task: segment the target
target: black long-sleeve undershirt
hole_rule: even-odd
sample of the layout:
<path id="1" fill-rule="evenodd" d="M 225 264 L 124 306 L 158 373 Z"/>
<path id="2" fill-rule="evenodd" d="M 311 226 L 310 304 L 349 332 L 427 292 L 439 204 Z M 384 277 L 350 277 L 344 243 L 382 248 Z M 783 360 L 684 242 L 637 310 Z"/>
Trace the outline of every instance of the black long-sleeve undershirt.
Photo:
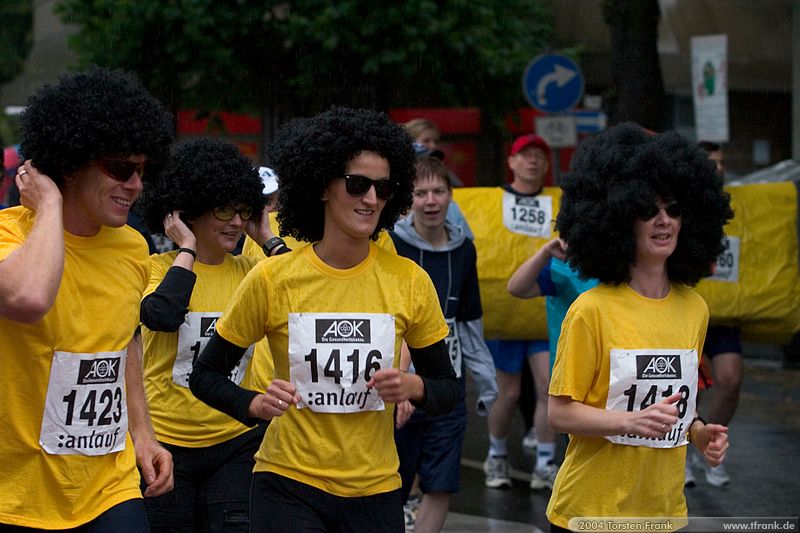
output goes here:
<path id="1" fill-rule="evenodd" d="M 142 300 L 140 307 L 140 320 L 147 328 L 153 331 L 174 332 L 184 323 L 186 315 L 189 309 L 189 304 L 197 277 L 195 273 L 185 268 L 173 266 L 169 268 L 164 278 L 156 289 Z"/>

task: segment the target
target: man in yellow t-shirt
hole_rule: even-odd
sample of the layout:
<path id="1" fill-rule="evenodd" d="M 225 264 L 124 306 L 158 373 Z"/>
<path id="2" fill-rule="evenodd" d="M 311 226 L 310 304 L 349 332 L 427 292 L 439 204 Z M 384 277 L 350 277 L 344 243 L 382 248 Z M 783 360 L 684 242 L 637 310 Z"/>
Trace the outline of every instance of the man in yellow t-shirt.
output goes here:
<path id="1" fill-rule="evenodd" d="M 140 342 L 134 335 L 138 322 L 138 305 L 150 274 L 147 246 L 140 234 L 125 225 L 129 208 L 142 189 L 142 178 L 149 161 L 164 158 L 171 138 L 171 117 L 133 77 L 118 71 L 96 69 L 63 76 L 57 85 L 43 87 L 30 100 L 21 118 L 22 151 L 29 159 L 18 169 L 17 180 L 23 205 L 0 212 L 0 373 L 7 381 L 0 391 L 0 525 L 55 530 L 87 526 L 99 531 L 149 532 L 136 468 L 138 463 L 149 494 L 161 494 L 172 488 L 172 456 L 156 442 L 149 419 L 142 383 Z"/>

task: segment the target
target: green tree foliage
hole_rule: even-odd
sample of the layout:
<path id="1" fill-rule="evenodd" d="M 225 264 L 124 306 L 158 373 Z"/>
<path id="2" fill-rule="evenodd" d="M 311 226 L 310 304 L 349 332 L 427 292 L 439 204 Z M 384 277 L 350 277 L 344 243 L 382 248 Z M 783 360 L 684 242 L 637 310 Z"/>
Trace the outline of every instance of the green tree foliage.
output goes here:
<path id="1" fill-rule="evenodd" d="M 603 0 L 604 15 L 611 34 L 611 75 L 613 84 L 610 113 L 610 122 L 615 123 L 626 121 L 633 121 L 655 131 L 660 131 L 664 125 L 665 93 L 657 46 L 660 12 L 658 0 Z"/>
<path id="2" fill-rule="evenodd" d="M 32 0 L 3 0 L 0 4 L 0 22 L 2 29 L 0 33 L 0 85 L 13 80 L 22 70 L 24 61 L 28 54 L 32 43 Z"/>
<path id="3" fill-rule="evenodd" d="M 285 1 L 248 0 L 59 0 L 57 10 L 65 21 L 79 27 L 71 42 L 84 66 L 89 63 L 135 70 L 154 93 L 174 106 L 259 112 L 272 105 L 295 114 L 311 114 L 334 104 L 384 109 L 400 106 L 478 106 L 497 117 L 524 104 L 520 81 L 525 65 L 547 46 L 553 19 L 546 0 L 412 0 L 390 3 L 367 0 L 307 0 Z"/>

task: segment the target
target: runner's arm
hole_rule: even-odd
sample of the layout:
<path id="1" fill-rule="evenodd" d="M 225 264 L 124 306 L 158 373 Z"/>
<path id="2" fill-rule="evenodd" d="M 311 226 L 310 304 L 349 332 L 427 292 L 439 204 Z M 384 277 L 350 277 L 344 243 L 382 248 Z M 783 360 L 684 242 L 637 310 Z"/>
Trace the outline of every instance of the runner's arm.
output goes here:
<path id="1" fill-rule="evenodd" d="M 24 206 L 36 212 L 33 227 L 23 243 L 0 262 L 0 317 L 24 323 L 34 323 L 41 319 L 53 305 L 59 288 L 64 266 L 64 235 L 62 213 L 62 196 L 56 184 L 47 176 L 39 173 L 27 160 L 20 169 L 23 173 L 17 175 L 16 182 L 19 188 L 21 201 Z"/>
<path id="2" fill-rule="evenodd" d="M 155 331 L 174 332 L 184 323 L 186 314 L 189 309 L 189 303 L 196 280 L 196 274 L 192 271 L 180 266 L 172 266 L 167 272 L 160 284 L 153 292 L 144 297 L 140 306 L 141 321 L 148 329 Z"/>
<path id="3" fill-rule="evenodd" d="M 246 350 L 226 340 L 218 333 L 214 333 L 194 364 L 189 383 L 192 393 L 203 402 L 216 409 L 247 425 L 253 426 L 260 420 L 249 415 L 248 411 L 251 403 L 258 393 L 238 386 L 228 378 L 232 370 L 240 361 Z"/>
<path id="4" fill-rule="evenodd" d="M 421 399 L 410 399 L 415 407 L 424 409 L 427 414 L 434 415 L 446 414 L 453 409 L 459 400 L 460 390 L 444 339 L 424 348 L 414 348 L 409 346 L 410 356 L 416 370 L 416 375 L 422 380 L 423 392 Z"/>
<path id="5" fill-rule="evenodd" d="M 130 432 L 133 441 L 137 464 L 141 470 L 142 476 L 148 486 L 143 495 L 150 497 L 162 495 L 172 490 L 174 485 L 172 456 L 157 440 L 152 426 L 143 385 L 142 356 L 141 336 L 138 332 L 128 345 L 125 375 L 127 404 Z"/>

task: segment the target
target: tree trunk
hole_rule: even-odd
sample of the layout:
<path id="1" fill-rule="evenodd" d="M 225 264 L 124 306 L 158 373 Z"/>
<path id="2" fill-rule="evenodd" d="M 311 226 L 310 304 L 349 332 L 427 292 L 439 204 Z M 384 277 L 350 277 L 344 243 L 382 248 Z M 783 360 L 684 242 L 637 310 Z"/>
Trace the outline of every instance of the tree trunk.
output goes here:
<path id="1" fill-rule="evenodd" d="M 627 121 L 634 121 L 647 128 L 656 131 L 661 131 L 665 124 L 665 96 L 657 46 L 660 12 L 657 0 L 605 0 L 603 5 L 605 17 L 611 33 L 611 74 L 614 92 L 611 96 L 610 119 L 612 124 Z"/>

